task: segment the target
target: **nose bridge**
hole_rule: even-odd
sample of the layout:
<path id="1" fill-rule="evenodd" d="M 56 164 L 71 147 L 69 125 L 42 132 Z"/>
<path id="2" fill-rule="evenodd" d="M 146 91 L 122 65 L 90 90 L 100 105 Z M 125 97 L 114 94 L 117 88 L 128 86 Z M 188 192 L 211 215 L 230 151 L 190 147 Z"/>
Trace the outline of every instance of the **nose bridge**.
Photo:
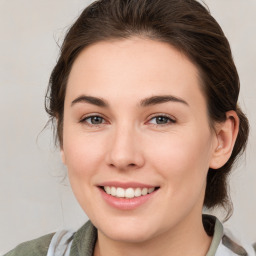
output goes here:
<path id="1" fill-rule="evenodd" d="M 108 161 L 110 165 L 114 166 L 119 169 L 124 169 L 133 167 L 134 168 L 142 166 L 144 162 L 143 157 L 142 151 L 140 149 L 138 135 L 139 132 L 133 124 L 126 122 L 122 122 L 124 123 L 117 124 L 113 130 L 110 143 L 110 147 L 108 157 Z"/>

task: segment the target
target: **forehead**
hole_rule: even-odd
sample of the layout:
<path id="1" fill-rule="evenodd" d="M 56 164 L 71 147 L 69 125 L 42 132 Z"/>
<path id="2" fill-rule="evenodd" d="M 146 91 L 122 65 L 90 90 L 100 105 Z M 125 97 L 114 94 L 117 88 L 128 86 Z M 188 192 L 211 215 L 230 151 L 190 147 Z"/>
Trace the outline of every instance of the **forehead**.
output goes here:
<path id="1" fill-rule="evenodd" d="M 123 95 L 131 97 L 131 100 L 140 97 L 151 96 L 155 94 L 173 94 L 178 97 L 190 98 L 194 94 L 194 96 L 201 96 L 199 73 L 197 67 L 183 54 L 167 43 L 134 37 L 129 39 L 99 42 L 86 48 L 79 54 L 72 67 L 68 81 L 66 97 L 71 99 L 82 94 L 91 94 L 95 96 L 113 97 L 113 92 L 120 97 Z"/>

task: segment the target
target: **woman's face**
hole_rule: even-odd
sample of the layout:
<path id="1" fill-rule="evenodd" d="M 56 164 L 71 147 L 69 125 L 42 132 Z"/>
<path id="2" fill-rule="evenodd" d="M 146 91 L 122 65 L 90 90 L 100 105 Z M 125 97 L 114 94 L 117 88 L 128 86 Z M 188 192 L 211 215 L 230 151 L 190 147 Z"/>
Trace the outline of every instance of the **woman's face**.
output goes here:
<path id="1" fill-rule="evenodd" d="M 133 38 L 124 40 L 97 43 L 83 50 L 74 63 L 68 81 L 64 110 L 63 143 L 63 161 L 67 167 L 71 185 L 78 202 L 101 234 L 113 240 L 134 242 L 145 241 L 163 234 L 171 233 L 196 220 L 200 220 L 206 184 L 206 177 L 217 142 L 216 135 L 209 129 L 206 101 L 200 89 L 198 70 L 187 58 L 168 44 L 144 39 Z"/>

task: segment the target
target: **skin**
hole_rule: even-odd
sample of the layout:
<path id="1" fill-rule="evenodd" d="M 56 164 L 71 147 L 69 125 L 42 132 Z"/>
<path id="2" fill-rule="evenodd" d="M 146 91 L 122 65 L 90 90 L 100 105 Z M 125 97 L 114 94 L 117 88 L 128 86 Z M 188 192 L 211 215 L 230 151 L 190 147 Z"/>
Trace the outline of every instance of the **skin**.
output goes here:
<path id="1" fill-rule="evenodd" d="M 206 100 L 200 88 L 200 81 L 197 67 L 187 58 L 168 44 L 135 37 L 129 39 L 97 43 L 84 49 L 74 62 L 68 81 L 64 109 L 63 139 L 62 158 L 68 169 L 68 174 L 73 191 L 82 208 L 99 231 L 94 255 L 206 255 L 212 239 L 205 233 L 202 223 L 202 209 L 206 184 L 206 177 L 209 167 L 218 168 L 226 162 L 232 151 L 238 128 L 238 119 L 234 112 L 227 113 L 227 121 L 217 126 L 215 131 L 209 127 Z M 106 181 L 140 182 L 160 187 L 146 203 L 132 210 L 120 210 L 108 205 L 102 197 L 98 185 Z M 145 106 L 139 105 L 143 99 L 161 95 L 170 95 L 185 102 L 171 101 Z M 84 95 L 102 98 L 109 106 L 103 107 L 81 100 L 73 101 Z M 94 125 L 88 115 L 101 116 Z M 156 116 L 168 116 L 160 123 Z"/>

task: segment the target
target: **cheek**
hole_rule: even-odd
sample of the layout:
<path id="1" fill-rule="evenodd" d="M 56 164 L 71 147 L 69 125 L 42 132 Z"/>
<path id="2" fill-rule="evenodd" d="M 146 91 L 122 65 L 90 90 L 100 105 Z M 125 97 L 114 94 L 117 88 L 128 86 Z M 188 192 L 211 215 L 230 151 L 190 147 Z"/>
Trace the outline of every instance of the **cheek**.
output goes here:
<path id="1" fill-rule="evenodd" d="M 171 134 L 159 141 L 159 139 L 156 147 L 151 148 L 150 156 L 151 154 L 151 162 L 155 170 L 159 172 L 171 186 L 169 185 L 170 193 L 177 193 L 183 188 L 187 190 L 196 190 L 196 187 L 201 187 L 205 185 L 206 177 L 209 167 L 211 152 L 211 136 L 209 132 L 194 130 L 190 129 L 189 131 L 178 134 Z"/>
<path id="2" fill-rule="evenodd" d="M 77 133 L 71 132 L 73 133 L 66 133 L 64 138 L 63 149 L 65 157 L 69 180 L 74 194 L 76 198 L 85 212 L 89 214 L 92 208 L 92 201 L 94 190 L 94 177 L 99 171 L 103 167 L 101 167 L 103 160 L 103 156 L 102 151 L 104 147 L 101 139 L 101 143 L 97 143 L 95 139 L 91 140 L 88 136 L 86 137 L 82 136 Z"/>
<path id="3" fill-rule="evenodd" d="M 63 150 L 65 157 L 65 162 L 67 166 L 69 174 L 70 179 L 78 178 L 78 179 L 86 177 L 90 177 L 91 175 L 96 173 L 103 161 L 104 143 L 99 137 L 95 139 L 95 137 L 91 136 L 85 136 L 84 134 L 80 134 L 74 131 L 70 130 L 65 130 L 64 137 Z"/>

